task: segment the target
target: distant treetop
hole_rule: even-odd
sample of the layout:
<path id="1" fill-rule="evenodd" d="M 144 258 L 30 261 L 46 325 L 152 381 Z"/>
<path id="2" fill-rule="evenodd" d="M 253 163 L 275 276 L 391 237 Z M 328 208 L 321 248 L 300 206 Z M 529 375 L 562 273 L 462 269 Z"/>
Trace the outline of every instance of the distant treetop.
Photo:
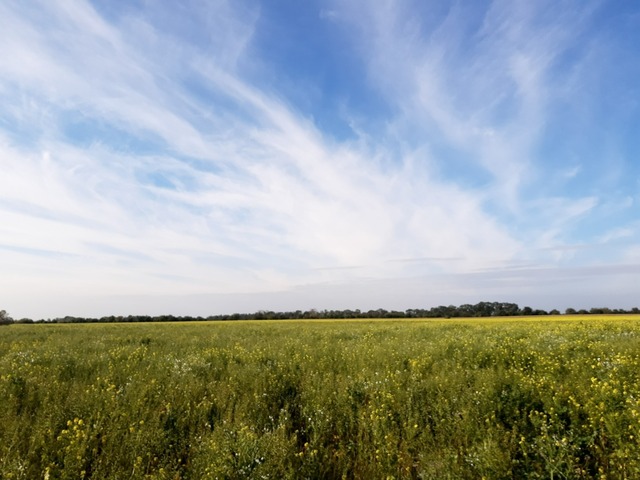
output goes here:
<path id="1" fill-rule="evenodd" d="M 408 309 L 404 311 L 379 309 L 364 311 L 359 309 L 331 310 L 319 310 L 313 309 L 305 311 L 300 310 L 280 312 L 261 310 L 254 313 L 235 313 L 203 317 L 164 315 L 156 316 L 140 315 L 118 316 L 107 316 L 99 318 L 93 318 L 66 316 L 45 321 L 41 320 L 36 323 L 91 323 L 95 322 L 108 323 L 124 322 L 128 323 L 143 322 L 170 322 L 226 320 L 277 320 L 300 319 L 331 319 L 402 318 L 470 318 L 545 315 L 559 315 L 557 308 L 548 312 L 541 309 L 534 309 L 528 306 L 521 308 L 516 303 L 500 302 L 481 302 L 474 305 L 468 304 L 457 306 L 439 306 L 428 309 Z M 635 307 L 629 310 L 602 308 L 592 308 L 588 311 L 583 309 L 577 311 L 573 308 L 566 308 L 565 315 L 606 314 L 640 314 L 640 309 Z M 0 310 L 0 324 L 23 323 L 35 323 L 30 319 L 26 318 L 14 321 L 4 310 Z"/>

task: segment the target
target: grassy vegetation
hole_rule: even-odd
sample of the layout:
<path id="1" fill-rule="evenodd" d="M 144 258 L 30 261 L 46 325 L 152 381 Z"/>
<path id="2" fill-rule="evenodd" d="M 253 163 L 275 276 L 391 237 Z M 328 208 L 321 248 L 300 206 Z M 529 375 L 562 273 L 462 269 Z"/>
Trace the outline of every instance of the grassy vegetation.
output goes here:
<path id="1" fill-rule="evenodd" d="M 73 479 L 416 478 L 448 479 L 567 478 L 640 479 L 640 322 L 632 316 L 610 318 L 593 316 L 534 319 L 394 321 L 309 321 L 154 324 L 13 325 L 2 329 L 0 343 L 0 479 Z"/>

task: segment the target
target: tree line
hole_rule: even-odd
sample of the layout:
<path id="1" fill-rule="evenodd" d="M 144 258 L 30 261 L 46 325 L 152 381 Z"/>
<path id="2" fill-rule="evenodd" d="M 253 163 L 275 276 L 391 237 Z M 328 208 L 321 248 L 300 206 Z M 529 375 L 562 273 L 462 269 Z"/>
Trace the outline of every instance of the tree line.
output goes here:
<path id="1" fill-rule="evenodd" d="M 304 311 L 300 310 L 279 312 L 263 310 L 252 313 L 237 313 L 206 316 L 183 316 L 165 315 L 151 316 L 147 315 L 105 316 L 98 318 L 68 316 L 49 319 L 34 320 L 27 318 L 16 320 L 12 319 L 5 310 L 0 310 L 0 325 L 9 325 L 15 323 L 114 323 L 209 321 L 258 320 L 319 319 L 356 319 L 379 318 L 395 319 L 410 318 L 472 318 L 489 317 L 547 315 L 560 315 L 559 311 L 555 309 L 548 311 L 541 309 L 534 309 L 527 306 L 520 308 L 516 303 L 500 302 L 480 302 L 474 305 L 466 304 L 458 306 L 439 306 L 427 309 L 388 310 L 380 309 L 362 311 L 358 309 L 332 310 L 319 310 L 313 309 Z M 640 314 L 640 310 L 635 307 L 629 310 L 604 308 L 579 309 L 567 308 L 563 314 L 569 315 L 606 314 Z"/>

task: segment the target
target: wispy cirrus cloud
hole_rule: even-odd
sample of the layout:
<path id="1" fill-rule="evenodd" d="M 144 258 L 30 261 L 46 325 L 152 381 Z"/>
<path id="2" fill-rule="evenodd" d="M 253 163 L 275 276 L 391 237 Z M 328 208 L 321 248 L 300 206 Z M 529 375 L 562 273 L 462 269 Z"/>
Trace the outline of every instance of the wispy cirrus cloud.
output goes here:
<path id="1" fill-rule="evenodd" d="M 8 61 L 0 63 L 0 183 L 0 260 L 11 274 L 0 280 L 1 290 L 29 315 L 93 314 L 88 299 L 119 298 L 115 312 L 143 311 L 150 298 L 175 298 L 161 307 L 178 312 L 205 314 L 216 308 L 211 299 L 234 293 L 234 309 L 242 310 L 271 291 L 275 303 L 309 309 L 335 289 L 354 292 L 353 302 L 377 302 L 383 289 L 413 281 L 406 298 L 420 299 L 420 288 L 433 289 L 439 275 L 448 275 L 447 288 L 470 273 L 528 263 L 547 265 L 570 260 L 547 250 L 572 240 L 571 233 L 603 204 L 596 193 L 558 194 L 577 174 L 565 174 L 552 189 L 543 178 L 550 171 L 541 148 L 565 71 L 558 60 L 575 46 L 592 12 L 567 1 L 551 12 L 549 5 L 494 1 L 488 6 L 439 6 L 433 14 L 414 15 L 412 2 L 383 2 L 375 11 L 362 5 L 337 3 L 317 16 L 353 43 L 347 47 L 364 72 L 342 91 L 365 85 L 376 90 L 375 103 L 386 105 L 377 119 L 345 100 L 342 114 L 352 133 L 339 141 L 281 87 L 269 82 L 269 61 L 252 41 L 265 22 L 260 7 L 250 2 L 219 2 L 181 6 L 128 6 L 117 10 L 109 4 L 77 1 L 72 4 L 3 4 L 0 11 L 8 27 L 0 32 L 0 48 L 11 53 Z M 465 282 L 460 294 L 476 296 L 486 288 Z M 40 310 L 27 306 L 32 293 L 43 299 Z M 561 167 L 565 172 L 582 171 L 573 158 Z M 199 300 L 186 308 L 184 299 L 195 294 Z"/>
<path id="2" fill-rule="evenodd" d="M 537 181 L 536 148 L 548 120 L 552 101 L 565 72 L 556 72 L 558 58 L 575 45 L 588 13 L 569 2 L 563 2 L 552 9 L 548 3 L 533 7 L 526 2 L 503 2 L 495 1 L 486 10 L 465 4 L 411 13 L 418 6 L 411 2 L 384 2 L 383 8 L 369 9 L 360 4 L 353 8 L 354 21 L 361 27 L 358 33 L 362 49 L 369 60 L 370 78 L 400 111 L 394 127 L 401 132 L 402 138 L 425 143 L 449 160 L 438 165 L 445 179 L 462 180 L 469 175 L 478 178 L 478 168 L 486 173 L 485 182 L 492 184 L 492 200 L 508 208 L 520 206 L 523 189 Z M 368 12 L 362 22 L 360 11 Z"/>

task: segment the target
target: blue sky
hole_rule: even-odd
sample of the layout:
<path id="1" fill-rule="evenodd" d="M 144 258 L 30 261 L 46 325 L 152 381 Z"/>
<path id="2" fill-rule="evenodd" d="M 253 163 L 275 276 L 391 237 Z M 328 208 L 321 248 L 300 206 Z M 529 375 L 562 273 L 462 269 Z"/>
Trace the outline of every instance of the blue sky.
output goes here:
<path id="1" fill-rule="evenodd" d="M 410 308 L 489 301 L 510 301 L 539 308 L 628 307 L 640 305 L 640 82 L 640 6 L 634 1 L 331 1 L 65 1 L 1 2 L 0 9 L 0 213 L 0 306 L 15 317 L 45 318 L 68 315 L 153 314 L 202 315 L 260 310 Z"/>

